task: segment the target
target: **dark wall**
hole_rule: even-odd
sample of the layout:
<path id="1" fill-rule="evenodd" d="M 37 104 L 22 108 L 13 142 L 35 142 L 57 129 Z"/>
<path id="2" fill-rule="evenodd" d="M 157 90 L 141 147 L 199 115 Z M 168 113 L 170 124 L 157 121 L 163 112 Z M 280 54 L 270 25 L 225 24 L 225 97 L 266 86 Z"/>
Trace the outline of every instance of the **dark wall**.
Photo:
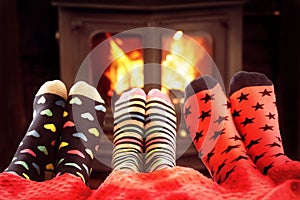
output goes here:
<path id="1" fill-rule="evenodd" d="M 0 88 L 1 92 L 0 105 L 1 116 L 0 119 L 0 171 L 4 170 L 9 163 L 19 143 L 23 137 L 32 117 L 32 102 L 35 94 L 42 83 L 48 80 L 59 79 L 59 73 L 58 45 L 55 39 L 55 33 L 57 29 L 57 9 L 51 6 L 49 1 L 29 0 L 0 0 Z"/>
<path id="2" fill-rule="evenodd" d="M 17 146 L 19 142 L 18 138 L 21 137 L 25 127 L 26 120 L 24 110 L 24 101 L 23 86 L 20 59 L 19 30 L 17 12 L 17 3 L 13 0 L 1 0 L 0 3 L 0 64 L 0 91 L 1 95 L 0 100 L 0 113 L 1 111 L 0 120 L 0 154 L 1 160 L 0 168 L 1 170 L 8 165 L 12 155 L 12 153 Z"/>
<path id="3" fill-rule="evenodd" d="M 274 83 L 277 96 L 277 105 L 278 107 L 281 133 L 285 150 L 289 157 L 300 160 L 300 150 L 299 146 L 300 142 L 299 111 L 299 107 L 300 103 L 299 98 L 299 78 L 300 74 L 299 70 L 300 64 L 300 27 L 296 24 L 300 17 L 300 1 L 296 0 L 281 1 L 279 0 L 251 0 L 244 6 L 243 51 L 243 69 L 249 71 L 256 71 L 266 74 Z"/>
<path id="4" fill-rule="evenodd" d="M 25 131 L 31 120 L 32 110 L 31 106 L 34 95 L 43 82 L 59 78 L 58 45 L 54 35 L 57 30 L 57 9 L 51 6 L 49 1 L 29 0 L 0 0 L 0 87 L 1 91 L 0 106 L 1 115 L 0 122 L 1 129 L 0 134 L 0 168 L 1 172 L 7 166 Z M 245 6 L 244 22 L 243 57 L 244 70 L 263 72 L 274 81 L 278 96 L 278 102 L 280 117 L 280 122 L 284 144 L 287 154 L 293 158 L 299 159 L 300 152 L 299 143 L 300 137 L 299 124 L 299 86 L 300 48 L 300 31 L 297 23 L 299 19 L 300 7 L 298 0 L 281 1 L 277 0 L 250 0 Z M 276 10 L 280 10 L 280 15 L 273 15 Z"/>
<path id="5" fill-rule="evenodd" d="M 289 0 L 287 1 L 282 1 L 282 17 L 280 23 L 280 33 L 278 55 L 278 63 L 279 63 L 277 84 L 279 89 L 280 102 L 281 127 L 284 137 L 286 150 L 290 156 L 300 160 L 300 120 L 299 116 L 300 100 L 299 93 L 300 95 L 300 26 L 297 24 L 300 18 L 300 0 Z"/>

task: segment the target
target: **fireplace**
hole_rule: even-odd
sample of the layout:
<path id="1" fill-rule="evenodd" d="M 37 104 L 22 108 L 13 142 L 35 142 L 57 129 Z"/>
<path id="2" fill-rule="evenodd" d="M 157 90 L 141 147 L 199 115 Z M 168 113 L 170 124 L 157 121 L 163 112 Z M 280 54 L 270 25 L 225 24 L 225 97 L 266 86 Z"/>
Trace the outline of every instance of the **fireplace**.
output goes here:
<path id="1" fill-rule="evenodd" d="M 178 0 L 172 1 L 162 0 L 142 1 L 130 0 L 125 3 L 119 0 L 108 2 L 91 0 L 87 1 L 71 0 L 73 1 L 55 0 L 51 3 L 58 7 L 59 19 L 59 27 L 58 36 L 60 48 L 60 72 L 61 78 L 69 88 L 73 84 L 81 64 L 90 51 L 107 38 L 110 51 L 106 57 L 123 52 L 123 56 L 113 61 L 106 69 L 102 69 L 103 73 L 102 77 L 94 77 L 94 73 L 86 72 L 89 80 L 98 86 L 100 94 L 105 100 L 109 108 L 106 116 L 105 131 L 108 137 L 112 137 L 112 130 L 113 122 L 110 104 L 114 97 L 133 87 L 142 87 L 147 91 L 153 88 L 158 88 L 170 95 L 176 109 L 180 123 L 182 122 L 180 111 L 183 101 L 184 84 L 170 85 L 177 74 L 185 73 L 184 77 L 191 80 L 200 75 L 194 68 L 169 51 L 160 50 L 166 48 L 171 48 L 164 45 L 171 45 L 175 48 L 183 48 L 188 49 L 186 41 L 181 41 L 182 34 L 186 34 L 192 38 L 207 51 L 216 64 L 226 86 L 233 74 L 241 69 L 242 61 L 241 39 L 242 21 L 242 10 L 243 0 L 193 0 L 186 2 Z M 192 145 L 185 149 L 180 149 L 181 143 L 191 144 L 191 140 L 187 134 L 184 125 L 178 130 L 178 148 L 184 155 L 178 160 L 178 164 L 202 170 L 203 168 Z M 118 34 L 131 29 L 136 29 L 143 27 L 160 27 L 175 31 L 170 39 L 150 32 L 146 34 Z M 143 48 L 149 41 L 161 47 L 160 49 L 148 48 Z M 135 79 L 125 76 L 128 72 L 133 70 L 139 74 Z M 134 45 L 135 50 L 128 52 L 124 52 L 124 48 L 128 48 L 128 44 Z M 202 59 L 196 52 L 190 52 L 191 56 L 196 55 L 193 59 Z M 99 165 L 95 170 L 104 171 L 109 169 Z M 101 156 L 110 157 L 108 151 Z M 164 66 L 173 69 L 167 71 Z M 170 74 L 173 70 L 175 74 Z"/>

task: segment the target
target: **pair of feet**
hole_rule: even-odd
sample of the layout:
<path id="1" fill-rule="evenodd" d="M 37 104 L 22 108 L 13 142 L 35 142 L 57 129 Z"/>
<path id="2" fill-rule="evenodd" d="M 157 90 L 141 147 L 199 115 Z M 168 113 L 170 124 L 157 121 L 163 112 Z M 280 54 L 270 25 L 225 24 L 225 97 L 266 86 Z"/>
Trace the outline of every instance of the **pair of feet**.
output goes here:
<path id="1" fill-rule="evenodd" d="M 11 163 L 5 171 L 16 174 L 30 180 L 41 181 L 51 178 L 52 174 L 60 175 L 66 173 L 72 174 L 87 182 L 92 169 L 92 163 L 96 153 L 102 148 L 99 146 L 100 138 L 103 133 L 102 128 L 106 109 L 103 100 L 96 89 L 86 83 L 81 81 L 75 84 L 70 90 L 68 95 L 65 85 L 60 81 L 50 81 L 41 86 L 35 97 L 33 105 L 34 112 L 34 116 L 26 134 L 20 144 Z M 112 164 L 113 164 L 113 170 L 127 170 L 135 172 L 152 171 L 166 167 L 171 167 L 175 166 L 175 156 L 176 118 L 174 109 L 169 98 L 158 90 L 152 90 L 146 95 L 142 89 L 133 89 L 121 95 L 120 99 L 116 102 L 114 116 L 114 144 Z"/>
<path id="2" fill-rule="evenodd" d="M 57 80 L 44 83 L 36 94 L 33 104 L 33 119 L 10 164 L 5 171 L 16 174 L 27 179 L 37 181 L 42 181 L 52 178 L 53 174 L 60 175 L 65 173 L 69 173 L 79 177 L 86 182 L 91 172 L 91 168 L 94 155 L 99 149 L 99 142 L 102 131 L 101 126 L 103 122 L 106 109 L 103 100 L 95 88 L 82 81 L 75 84 L 70 90 L 68 95 L 65 85 L 60 81 Z"/>
<path id="3" fill-rule="evenodd" d="M 273 84 L 265 75 L 258 73 L 239 72 L 231 79 L 229 97 L 227 98 L 220 85 L 216 80 L 209 76 L 203 76 L 191 82 L 186 88 L 186 92 L 184 108 L 184 116 L 189 131 L 199 155 L 214 179 L 220 184 L 230 177 L 230 175 L 240 168 L 245 168 L 250 169 L 257 168 L 262 174 L 270 176 L 275 183 L 279 183 L 285 180 L 295 178 L 300 180 L 300 166 L 299 162 L 290 160 L 284 153 L 279 128 L 275 93 Z"/>
<path id="4" fill-rule="evenodd" d="M 135 172 L 152 172 L 163 168 L 175 166 L 176 152 L 176 116 L 174 108 L 168 97 L 157 89 L 151 89 L 147 95 L 142 89 L 136 88 L 122 94 L 119 100 L 115 103 L 114 120 L 114 138 L 113 163 L 113 169 L 118 170 L 129 170 Z"/>

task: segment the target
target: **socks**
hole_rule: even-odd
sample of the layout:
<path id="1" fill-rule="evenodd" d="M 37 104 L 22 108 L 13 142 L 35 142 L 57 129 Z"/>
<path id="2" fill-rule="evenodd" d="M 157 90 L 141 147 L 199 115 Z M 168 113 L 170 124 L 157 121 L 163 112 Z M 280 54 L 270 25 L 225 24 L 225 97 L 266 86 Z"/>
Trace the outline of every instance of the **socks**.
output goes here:
<path id="1" fill-rule="evenodd" d="M 15 173 L 27 179 L 37 181 L 42 181 L 49 178 L 54 170 L 55 153 L 56 153 L 55 149 L 56 141 L 59 135 L 61 129 L 63 114 L 67 92 L 65 85 L 59 80 L 47 82 L 41 86 L 35 97 L 33 104 L 34 116 L 26 134 L 25 135 L 18 148 L 11 163 L 5 171 L 8 172 Z"/>
<path id="2" fill-rule="evenodd" d="M 254 170 L 254 166 L 251 160 L 248 156 L 241 138 L 234 125 L 230 111 L 230 105 L 220 85 L 216 80 L 209 76 L 203 76 L 194 80 L 187 86 L 185 91 L 184 116 L 186 123 L 194 144 L 199 154 L 199 156 L 210 172 L 214 180 L 221 183 L 228 179 L 232 173 L 241 167 Z"/>
<path id="3" fill-rule="evenodd" d="M 96 152 L 98 152 L 101 147 L 99 147 L 100 137 L 103 132 L 102 127 L 106 109 L 103 100 L 96 89 L 85 82 L 81 81 L 75 84 L 70 90 L 64 114 L 64 121 L 58 153 L 57 160 L 57 166 L 56 173 L 59 175 L 66 173 L 72 174 L 81 178 L 86 184 L 92 169 L 92 163 Z"/>
<path id="4" fill-rule="evenodd" d="M 243 137 L 246 148 L 251 157 L 258 168 L 263 174 L 267 174 L 272 168 L 283 165 L 287 162 L 292 161 L 284 154 L 278 122 L 278 115 L 274 87 L 272 83 L 265 75 L 258 73 L 238 72 L 232 79 L 230 86 L 230 101 L 232 105 L 232 116 L 233 114 L 235 124 L 238 130 Z"/>
<path id="5" fill-rule="evenodd" d="M 146 96 L 143 90 L 135 88 L 129 91 L 122 94 L 119 100 L 115 103 L 114 122 L 114 147 L 113 151 L 112 164 L 113 170 L 122 170 L 136 172 L 143 172 L 143 148 L 144 132 L 145 110 Z"/>
<path id="6" fill-rule="evenodd" d="M 145 137 L 145 168 L 146 172 L 150 172 L 158 170 L 164 168 L 169 167 L 173 167 L 177 164 L 175 163 L 176 159 L 176 116 L 174 108 L 169 98 L 158 90 L 153 88 L 147 95 L 146 112 Z"/>

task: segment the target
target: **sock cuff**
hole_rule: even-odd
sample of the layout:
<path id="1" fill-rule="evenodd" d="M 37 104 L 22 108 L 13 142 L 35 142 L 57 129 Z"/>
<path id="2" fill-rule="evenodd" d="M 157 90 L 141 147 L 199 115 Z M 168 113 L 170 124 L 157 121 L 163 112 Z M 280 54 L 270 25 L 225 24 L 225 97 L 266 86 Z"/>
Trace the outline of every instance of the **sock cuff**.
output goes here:
<path id="1" fill-rule="evenodd" d="M 254 86 L 269 86 L 273 85 L 272 81 L 271 80 L 267 78 L 267 76 L 261 73 L 256 72 L 252 72 L 240 71 L 233 76 L 230 82 L 229 96 L 230 96 L 235 92 L 245 87 Z"/>
<path id="2" fill-rule="evenodd" d="M 185 100 L 189 98 L 191 96 L 201 91 L 210 89 L 214 88 L 217 84 L 218 83 L 213 77 L 205 75 L 205 76 L 198 77 L 197 79 L 193 80 L 190 84 L 186 86 L 185 91 Z"/>

